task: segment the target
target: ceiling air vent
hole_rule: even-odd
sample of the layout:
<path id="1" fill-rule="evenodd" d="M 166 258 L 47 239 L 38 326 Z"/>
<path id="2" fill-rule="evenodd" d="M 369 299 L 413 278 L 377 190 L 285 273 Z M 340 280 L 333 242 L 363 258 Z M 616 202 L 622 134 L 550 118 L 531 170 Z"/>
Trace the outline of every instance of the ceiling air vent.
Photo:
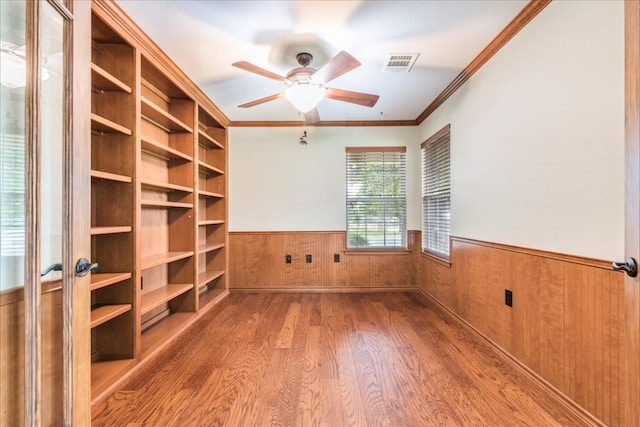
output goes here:
<path id="1" fill-rule="evenodd" d="M 386 59 L 382 69 L 383 72 L 409 72 L 418 58 L 419 53 L 408 53 L 404 54 L 389 54 Z"/>

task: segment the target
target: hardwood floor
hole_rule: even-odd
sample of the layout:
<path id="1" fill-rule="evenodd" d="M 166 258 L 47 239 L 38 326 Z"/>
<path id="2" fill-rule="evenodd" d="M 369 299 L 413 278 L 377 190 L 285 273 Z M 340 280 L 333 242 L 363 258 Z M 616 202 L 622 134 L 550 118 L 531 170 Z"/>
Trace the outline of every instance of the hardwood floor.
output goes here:
<path id="1" fill-rule="evenodd" d="M 111 396 L 93 407 L 93 426 L 434 426 L 576 426 L 585 425 L 527 377 L 514 370 L 480 340 L 451 320 L 436 306 L 413 293 L 318 294 L 271 293 L 232 293 L 226 300 L 206 314 L 166 350 L 143 368 Z"/>

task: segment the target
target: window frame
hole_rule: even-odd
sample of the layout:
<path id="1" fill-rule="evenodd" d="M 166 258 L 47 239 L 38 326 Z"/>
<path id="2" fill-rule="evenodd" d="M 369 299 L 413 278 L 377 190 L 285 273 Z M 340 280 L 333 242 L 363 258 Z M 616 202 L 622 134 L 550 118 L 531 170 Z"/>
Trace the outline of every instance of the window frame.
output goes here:
<path id="1" fill-rule="evenodd" d="M 450 225 L 451 211 L 451 150 L 450 125 L 449 123 L 421 144 L 421 152 L 422 202 L 422 235 L 421 250 L 424 255 L 434 259 L 447 265 L 450 265 L 451 242 L 451 229 Z M 449 208 L 446 211 L 448 218 L 446 225 L 446 253 L 429 246 L 429 240 L 431 236 L 429 232 L 429 201 L 434 199 L 442 201 L 444 199 Z M 443 160 L 447 162 L 444 168 L 447 172 L 445 183 L 441 188 L 435 189 L 434 188 L 428 189 L 428 184 L 427 163 L 429 163 L 428 155 L 430 154 L 429 148 L 433 148 L 438 144 L 446 143 L 446 156 L 438 160 Z M 428 196 L 434 191 L 440 192 L 437 196 Z M 432 156 L 437 154 L 435 152 L 431 152 Z M 437 212 L 442 215 L 442 210 Z M 432 162 L 436 160 L 431 159 Z"/>
<path id="2" fill-rule="evenodd" d="M 346 147 L 345 150 L 345 215 L 345 248 L 348 253 L 364 252 L 387 253 L 406 253 L 408 249 L 407 208 L 407 169 L 406 146 L 378 146 L 376 147 Z M 376 198 L 387 202 L 391 199 L 400 201 L 402 212 L 399 226 L 400 228 L 400 245 L 396 245 L 392 246 L 388 245 L 380 246 L 352 246 L 350 243 L 350 207 L 350 202 L 366 199 L 374 199 Z M 396 153 L 401 153 L 400 164 L 401 179 L 400 184 L 401 195 L 391 197 L 387 195 L 373 196 L 365 196 L 353 197 L 350 192 L 349 188 L 350 184 L 350 175 L 349 168 L 353 163 L 350 159 L 350 155 L 355 153 Z M 385 236 L 388 229 L 387 219 L 385 216 L 384 227 Z"/>

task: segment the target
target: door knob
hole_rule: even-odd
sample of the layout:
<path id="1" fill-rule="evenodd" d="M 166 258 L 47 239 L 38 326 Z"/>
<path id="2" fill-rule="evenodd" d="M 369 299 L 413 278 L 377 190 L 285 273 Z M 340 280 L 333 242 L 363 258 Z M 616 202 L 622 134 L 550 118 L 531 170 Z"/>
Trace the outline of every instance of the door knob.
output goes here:
<path id="1" fill-rule="evenodd" d="M 636 277 L 638 273 L 638 267 L 636 262 L 634 258 L 628 257 L 625 262 L 621 263 L 615 263 L 617 262 L 612 263 L 613 270 L 618 271 L 625 271 L 628 276 L 632 277 Z"/>
<path id="2" fill-rule="evenodd" d="M 77 261 L 75 268 L 75 272 L 76 276 L 81 277 L 82 277 L 86 276 L 89 272 L 97 269 L 98 267 L 98 263 L 90 263 L 86 258 L 82 258 Z"/>
<path id="3" fill-rule="evenodd" d="M 60 263 L 54 263 L 47 267 L 44 272 L 41 273 L 41 277 L 46 275 L 52 271 L 62 271 L 62 264 Z"/>

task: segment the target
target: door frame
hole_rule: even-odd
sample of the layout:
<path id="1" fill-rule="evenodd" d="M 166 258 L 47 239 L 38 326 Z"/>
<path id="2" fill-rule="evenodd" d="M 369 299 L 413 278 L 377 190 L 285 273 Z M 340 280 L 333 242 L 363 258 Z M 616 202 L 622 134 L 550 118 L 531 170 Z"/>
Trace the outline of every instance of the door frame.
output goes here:
<path id="1" fill-rule="evenodd" d="M 640 0 L 625 0 L 625 7 L 625 198 L 625 257 L 632 257 L 640 261 L 640 82 Z M 626 384 L 622 402 L 625 408 L 625 425 L 640 425 L 640 277 L 633 278 L 625 275 L 624 284 L 625 312 Z"/>
<path id="2" fill-rule="evenodd" d="M 90 274 L 83 277 L 77 277 L 74 273 L 76 261 L 84 257 L 91 260 L 90 228 L 91 224 L 91 186 L 90 177 L 91 153 L 90 149 L 91 133 L 90 121 L 91 99 L 91 2 L 83 0 L 66 0 L 74 17 L 68 24 L 69 35 L 65 39 L 68 54 L 65 66 L 68 74 L 66 93 L 67 111 L 71 112 L 67 125 L 69 143 L 65 145 L 65 180 L 68 184 L 64 195 L 65 229 L 73 231 L 65 234 L 63 245 L 65 269 L 72 287 L 63 287 L 63 341 L 65 347 L 63 353 L 64 402 L 63 415 L 64 425 L 74 426 L 91 425 L 91 383 Z"/>

